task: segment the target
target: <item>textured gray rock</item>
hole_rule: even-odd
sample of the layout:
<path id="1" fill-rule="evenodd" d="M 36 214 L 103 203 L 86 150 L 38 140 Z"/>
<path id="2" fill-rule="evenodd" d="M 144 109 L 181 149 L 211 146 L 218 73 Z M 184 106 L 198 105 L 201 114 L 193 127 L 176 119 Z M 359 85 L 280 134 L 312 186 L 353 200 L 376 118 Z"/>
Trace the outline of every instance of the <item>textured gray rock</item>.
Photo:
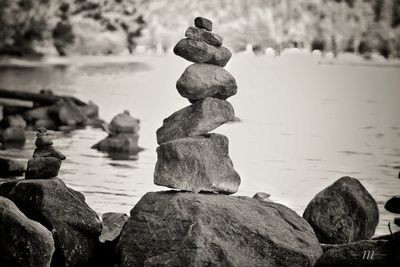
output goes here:
<path id="1" fill-rule="evenodd" d="M 98 238 L 101 232 L 102 225 L 96 213 L 85 202 L 85 198 L 81 193 L 69 188 L 58 178 L 43 180 L 18 180 L 5 183 L 0 185 L 0 195 L 8 198 L 16 204 L 17 206 L 27 217 L 40 223 L 53 233 L 56 249 L 52 261 L 52 266 L 100 266 L 96 261 L 100 258 L 98 254 L 99 244 Z"/>
<path id="2" fill-rule="evenodd" d="M 194 21 L 195 26 L 199 28 L 209 30 L 207 31 L 212 31 L 212 23 L 209 19 L 202 17 L 196 17 Z"/>
<path id="3" fill-rule="evenodd" d="M 138 133 L 140 129 L 139 120 L 132 117 L 130 115 L 129 111 L 125 110 L 124 112 L 117 115 L 113 118 L 109 125 L 109 131 L 115 133 Z"/>
<path id="4" fill-rule="evenodd" d="M 220 35 L 207 31 L 208 30 L 201 29 L 194 27 L 190 27 L 185 31 L 185 36 L 189 39 L 193 40 L 206 42 L 206 43 L 216 47 L 220 47 L 222 45 L 223 39 Z"/>
<path id="5" fill-rule="evenodd" d="M 308 205 L 303 215 L 313 228 L 320 242 L 330 244 L 346 243 L 355 241 L 368 239 L 372 237 L 379 220 L 379 214 L 377 205 L 374 199 L 357 179 L 349 177 L 343 177 L 316 195 Z"/>
<path id="6" fill-rule="evenodd" d="M 121 233 L 121 231 L 124 225 L 129 218 L 130 217 L 123 213 L 116 213 L 110 212 L 108 213 L 104 213 L 102 217 L 102 225 L 103 225 L 101 234 L 99 238 L 100 242 L 112 242 L 118 239 Z"/>
<path id="7" fill-rule="evenodd" d="M 65 99 L 60 100 L 54 105 L 52 107 L 50 111 L 49 111 L 53 117 L 57 118 L 59 123 L 59 125 L 75 126 L 79 126 L 84 125 L 88 118 L 85 115 L 81 110 L 74 102 L 72 99 L 68 98 L 63 98 Z"/>
<path id="8" fill-rule="evenodd" d="M 180 56 L 189 61 L 199 63 L 207 63 L 224 67 L 228 62 L 233 54 L 227 48 L 223 46 L 219 47 L 215 47 L 204 42 L 200 41 L 193 40 L 186 38 L 179 41 L 175 46 L 173 50 L 176 55 Z"/>
<path id="9" fill-rule="evenodd" d="M 174 140 L 160 145 L 157 149 L 158 156 L 154 174 L 154 184 L 182 190 L 197 192 L 204 191 L 211 192 L 217 192 L 227 194 L 231 194 L 237 192 L 240 182 L 240 177 L 233 167 L 232 162 L 228 154 L 228 137 L 218 134 L 209 134 L 202 136 L 190 137 Z"/>
<path id="10" fill-rule="evenodd" d="M 57 176 L 60 168 L 61 166 L 61 160 L 57 158 L 53 157 L 38 157 L 31 159 L 28 161 L 27 168 L 25 175 L 26 180 L 27 179 L 48 179 L 53 178 Z"/>
<path id="11" fill-rule="evenodd" d="M 57 158 L 61 160 L 65 160 L 66 159 L 65 155 L 64 155 L 53 147 L 54 146 L 48 146 L 50 147 L 41 148 L 37 148 L 35 149 L 33 154 L 33 158 L 46 157 L 52 157 Z"/>
<path id="12" fill-rule="evenodd" d="M 400 214 L 400 195 L 396 196 L 395 196 L 388 200 L 385 204 L 384 208 L 390 212 Z"/>
<path id="13" fill-rule="evenodd" d="M 142 148 L 138 146 L 138 142 L 139 136 L 137 133 L 121 133 L 114 135 L 110 135 L 96 144 L 91 147 L 93 148 L 102 151 L 117 152 L 136 153 L 142 150 Z"/>
<path id="14" fill-rule="evenodd" d="M 263 192 L 258 192 L 252 197 L 258 200 L 265 201 L 272 201 L 269 199 L 270 195 L 270 194 Z"/>
<path id="15" fill-rule="evenodd" d="M 193 64 L 188 66 L 177 82 L 176 86 L 178 91 L 182 96 L 191 100 L 198 100 L 207 97 L 212 97 L 222 99 L 226 99 L 236 94 L 237 92 L 237 85 L 234 77 L 227 71 L 221 67 L 209 64 Z"/>
<path id="16" fill-rule="evenodd" d="M 102 222 L 103 228 L 99 239 L 101 243 L 101 254 L 102 258 L 101 262 L 101 266 L 107 267 L 107 266 L 111 267 L 115 267 L 117 262 L 117 256 L 115 252 L 115 249 L 120 237 L 122 229 L 129 217 L 123 213 L 113 213 L 111 212 L 103 214 L 102 218 Z"/>
<path id="17" fill-rule="evenodd" d="M 388 240 L 367 240 L 338 245 L 332 247 L 326 250 L 322 256 L 318 260 L 316 267 L 383 267 L 400 266 L 400 239 Z"/>
<path id="18" fill-rule="evenodd" d="M 25 165 L 20 162 L 13 159 L 8 158 L 0 157 L 0 178 L 13 177 L 18 176 L 22 176 L 26 170 Z"/>
<path id="19" fill-rule="evenodd" d="M 26 138 L 24 128 L 20 127 L 9 127 L 5 129 L 0 129 L 0 141 L 4 142 L 24 143 Z"/>
<path id="20" fill-rule="evenodd" d="M 196 194 L 185 192 L 168 191 L 170 192 L 152 192 L 145 195 L 131 211 L 131 216 L 123 229 L 117 251 L 120 261 L 120 267 L 131 266 L 266 266 L 276 267 L 281 266 L 302 267 L 313 266 L 322 252 L 321 248 L 312 229 L 307 222 L 290 209 L 280 204 L 259 201 L 246 197 L 235 197 L 216 194 Z"/>
<path id="21" fill-rule="evenodd" d="M 37 222 L 29 219 L 22 213 L 12 201 L 0 196 L 0 265 L 4 267 L 22 266 L 49 267 L 54 250 L 54 241 L 51 232 Z"/>
<path id="22" fill-rule="evenodd" d="M 229 102 L 209 97 L 205 98 L 205 99 L 197 101 L 191 105 L 184 108 L 174 113 L 163 121 L 163 126 L 157 130 L 157 140 L 158 144 L 164 143 L 170 141 L 181 138 L 201 135 L 209 132 L 221 125 L 234 119 L 234 111 L 232 106 Z"/>

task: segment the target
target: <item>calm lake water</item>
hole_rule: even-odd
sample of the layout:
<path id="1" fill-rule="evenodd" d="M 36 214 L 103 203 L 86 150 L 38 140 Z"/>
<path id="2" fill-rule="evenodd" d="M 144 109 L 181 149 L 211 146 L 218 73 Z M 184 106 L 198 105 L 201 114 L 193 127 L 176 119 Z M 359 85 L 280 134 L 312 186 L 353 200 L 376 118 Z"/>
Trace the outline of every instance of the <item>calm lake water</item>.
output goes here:
<path id="1" fill-rule="evenodd" d="M 238 195 L 250 196 L 259 191 L 270 192 L 272 200 L 285 204 L 301 214 L 314 195 L 341 177 L 346 175 L 358 178 L 378 202 L 381 218 L 377 233 L 386 235 L 388 222 L 393 221 L 394 215 L 385 211 L 383 207 L 385 201 L 395 194 L 400 194 L 400 181 L 397 177 L 400 170 L 400 68 L 390 67 L 335 65 L 317 64 L 312 58 L 288 57 L 274 59 L 236 55 L 226 67 L 236 78 L 238 85 L 238 94 L 230 99 L 241 122 L 226 124 L 214 131 L 228 136 L 230 140 L 230 154 L 236 169 L 243 180 Z M 54 146 L 67 155 L 67 160 L 63 162 L 59 175 L 68 185 L 84 194 L 89 205 L 99 213 L 111 211 L 127 213 L 146 192 L 167 189 L 153 185 L 153 173 L 156 160 L 156 143 L 155 132 L 164 118 L 188 104 L 175 90 L 175 83 L 189 63 L 175 56 L 148 56 L 117 58 L 72 58 L 68 66 L 42 64 L 38 66 L 12 68 L 0 67 L 0 88 L 36 91 L 47 87 L 59 94 L 72 94 L 85 101 L 92 100 L 100 106 L 100 117 L 108 121 L 116 114 L 126 109 L 141 120 L 140 144 L 145 150 L 129 160 L 113 160 L 106 154 L 89 148 L 107 135 L 99 129 L 88 128 L 69 132 L 52 132 Z M 34 132 L 28 132 L 27 142 L 23 150 L 0 151 L 0 155 L 6 155 L 25 161 L 31 157 L 34 147 Z"/>

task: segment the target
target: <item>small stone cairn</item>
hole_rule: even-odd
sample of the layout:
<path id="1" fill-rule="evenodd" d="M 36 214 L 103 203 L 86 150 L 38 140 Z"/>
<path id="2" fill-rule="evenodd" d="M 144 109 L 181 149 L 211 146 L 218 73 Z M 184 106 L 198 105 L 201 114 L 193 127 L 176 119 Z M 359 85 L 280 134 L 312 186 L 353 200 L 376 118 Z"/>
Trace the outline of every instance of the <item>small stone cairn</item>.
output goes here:
<path id="1" fill-rule="evenodd" d="M 65 155 L 58 151 L 53 147 L 53 143 L 51 139 L 47 136 L 47 130 L 44 128 L 39 128 L 36 135 L 37 137 L 35 144 L 36 148 L 33 154 L 33 158 L 29 160 L 27 166 L 27 170 L 25 174 L 25 179 L 48 179 L 53 178 L 57 176 L 61 165 L 61 161 L 66 159 Z"/>
<path id="2" fill-rule="evenodd" d="M 121 113 L 116 115 L 111 121 L 106 130 L 109 134 L 107 137 L 91 147 L 100 151 L 116 152 L 125 153 L 136 153 L 142 150 L 142 149 L 138 144 L 140 125 L 140 120 L 132 117 L 129 112 L 130 111 L 126 110 Z"/>
<path id="3" fill-rule="evenodd" d="M 228 138 L 222 134 L 208 133 L 221 125 L 234 119 L 234 111 L 232 106 L 226 99 L 237 93 L 237 85 L 233 76 L 223 68 L 228 62 L 232 55 L 228 48 L 222 46 L 223 37 L 212 32 L 212 22 L 206 18 L 198 17 L 194 21 L 195 27 L 189 27 L 185 34 L 186 38 L 179 41 L 174 48 L 174 53 L 194 63 L 187 68 L 177 82 L 176 86 L 180 95 L 188 99 L 192 104 L 174 113 L 163 121 L 162 127 L 157 130 L 157 141 L 159 145 L 157 152 L 158 156 L 154 176 L 154 184 L 197 193 L 201 191 L 231 194 L 237 192 L 240 182 L 240 177 L 234 169 L 228 154 Z"/>

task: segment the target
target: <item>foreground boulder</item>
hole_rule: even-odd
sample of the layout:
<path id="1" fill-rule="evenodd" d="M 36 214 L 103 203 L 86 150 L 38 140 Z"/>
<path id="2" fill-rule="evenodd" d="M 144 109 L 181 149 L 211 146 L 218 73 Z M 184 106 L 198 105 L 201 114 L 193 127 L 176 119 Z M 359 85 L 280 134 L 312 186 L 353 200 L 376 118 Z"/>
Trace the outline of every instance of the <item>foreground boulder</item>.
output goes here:
<path id="1" fill-rule="evenodd" d="M 81 193 L 69 188 L 58 178 L 54 178 L 49 180 L 26 180 L 12 181 L 0 185 L 0 195 L 8 198 L 14 202 L 18 207 L 27 217 L 40 223 L 53 233 L 56 248 L 52 262 L 52 266 L 98 266 L 96 262 L 98 258 L 98 239 L 102 228 L 101 223 L 97 215 L 85 202 L 85 198 Z"/>
<path id="2" fill-rule="evenodd" d="M 53 253 L 55 249 L 52 234 L 43 226 L 37 222 L 29 219 L 21 212 L 13 202 L 6 198 L 0 196 L 0 265 L 4 267 L 21 266 L 49 267 Z"/>
<path id="3" fill-rule="evenodd" d="M 384 208 L 390 212 L 400 214 L 400 195 L 396 196 L 395 196 L 388 200 L 385 204 Z"/>
<path id="4" fill-rule="evenodd" d="M 389 240 L 367 240 L 338 245 L 335 245 L 325 251 L 323 255 L 319 259 L 315 266 L 318 267 L 389 267 L 400 266 L 400 239 L 393 239 Z"/>
<path id="5" fill-rule="evenodd" d="M 209 134 L 201 136 L 189 137 L 175 140 L 161 144 L 157 149 L 158 156 L 154 174 L 154 184 L 182 190 L 196 192 L 204 191 L 231 194 L 237 192 L 240 182 L 240 177 L 233 167 L 232 162 L 228 154 L 228 137 L 218 134 Z"/>
<path id="6" fill-rule="evenodd" d="M 368 239 L 372 237 L 379 220 L 379 214 L 377 205 L 374 199 L 357 179 L 349 177 L 343 177 L 316 195 L 308 205 L 303 215 L 313 228 L 318 238 L 321 243 L 333 244 L 346 243 L 355 241 Z"/>
<path id="7" fill-rule="evenodd" d="M 295 212 L 280 204 L 263 202 L 247 197 L 233 197 L 216 194 L 199 194 L 170 191 L 147 193 L 131 211 L 131 216 L 124 228 L 117 249 L 121 267 L 130 266 L 267 266 L 275 267 L 280 266 L 304 267 L 313 266 L 321 254 L 322 250 L 311 228 L 305 220 L 298 216 Z"/>
<path id="8" fill-rule="evenodd" d="M 26 169 L 24 165 L 24 164 L 13 159 L 2 157 L 0 157 L 0 178 L 14 177 L 23 175 Z"/>
<path id="9" fill-rule="evenodd" d="M 157 140 L 158 144 L 181 138 L 205 134 L 221 125 L 234 119 L 234 111 L 232 106 L 229 102 L 209 97 L 205 98 L 205 99 L 197 101 L 193 104 L 177 111 L 163 121 L 163 126 L 157 130 Z"/>
<path id="10" fill-rule="evenodd" d="M 237 85 L 234 77 L 227 71 L 221 67 L 209 64 L 193 64 L 187 67 L 177 82 L 176 86 L 180 94 L 184 97 L 192 101 L 198 100 L 207 97 L 213 97 L 221 99 L 226 99 L 237 93 Z"/>
<path id="11" fill-rule="evenodd" d="M 217 65 L 223 67 L 227 64 L 233 54 L 227 48 L 223 46 L 219 47 L 212 46 L 202 41 L 197 41 L 186 38 L 179 41 L 175 46 L 173 50 L 175 54 L 189 61 L 197 63 L 207 63 Z"/>

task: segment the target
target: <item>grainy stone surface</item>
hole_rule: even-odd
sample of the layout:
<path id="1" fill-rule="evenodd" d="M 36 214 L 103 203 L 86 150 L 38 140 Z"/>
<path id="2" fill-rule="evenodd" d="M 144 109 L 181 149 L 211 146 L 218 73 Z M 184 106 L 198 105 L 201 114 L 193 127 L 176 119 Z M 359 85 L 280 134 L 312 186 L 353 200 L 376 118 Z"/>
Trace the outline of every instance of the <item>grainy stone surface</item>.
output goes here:
<path id="1" fill-rule="evenodd" d="M 240 182 L 240 177 L 233 167 L 232 162 L 228 154 L 228 137 L 218 134 L 208 134 L 203 136 L 189 137 L 176 140 L 161 144 L 157 149 L 158 156 L 154 174 L 154 184 L 182 190 L 197 192 L 204 191 L 211 192 L 217 192 L 227 194 L 231 194 L 237 192 Z"/>
<path id="2" fill-rule="evenodd" d="M 167 192 L 152 192 L 145 195 L 131 211 L 131 216 L 124 228 L 117 249 L 117 253 L 121 263 L 119 267 L 132 266 L 264 266 L 276 267 L 281 266 L 302 267 L 313 266 L 321 254 L 322 250 L 312 229 L 307 222 L 293 211 L 283 205 L 259 201 L 248 197 L 235 197 L 216 194 L 198 194 L 183 192 L 171 191 Z"/>
<path id="3" fill-rule="evenodd" d="M 173 50 L 176 55 L 180 56 L 189 61 L 199 63 L 207 63 L 224 67 L 228 62 L 233 54 L 227 48 L 223 46 L 219 47 L 215 47 L 204 42 L 200 41 L 192 40 L 186 38 L 179 41 L 175 46 Z"/>
<path id="4" fill-rule="evenodd" d="M 85 198 L 81 193 L 69 188 L 58 178 L 53 179 L 29 180 L 21 180 L 8 182 L 0 185 L 0 195 L 8 198 L 14 202 L 17 206 L 27 217 L 40 223 L 53 233 L 55 244 L 55 251 L 52 262 L 52 266 L 72 266 L 76 267 L 85 266 L 101 266 L 96 262 L 99 258 L 98 252 L 99 244 L 98 239 L 100 235 L 102 227 L 101 222 L 96 213 L 85 202 Z"/>
<path id="5" fill-rule="evenodd" d="M 129 111 L 124 111 L 124 112 L 117 115 L 113 118 L 109 125 L 109 130 L 114 133 L 135 133 L 139 132 L 140 129 L 139 120 L 132 117 L 130 115 Z"/>
<path id="6" fill-rule="evenodd" d="M 0 197 L 0 266 L 4 267 L 15 267 L 19 266 L 34 267 L 49 267 L 54 250 L 54 241 L 51 232 L 39 223 L 29 219 L 24 215 L 12 201 L 7 198 Z"/>
<path id="7" fill-rule="evenodd" d="M 143 149 L 142 148 L 138 146 L 138 142 L 139 136 L 137 133 L 121 133 L 114 135 L 110 135 L 93 146 L 91 147 L 100 151 L 119 152 L 135 153 L 140 151 Z"/>
<path id="8" fill-rule="evenodd" d="M 32 159 L 28 160 L 27 169 L 25 175 L 26 180 L 27 179 L 46 179 L 53 178 L 57 176 L 61 165 L 61 160 L 57 158 L 53 157 L 37 157 Z"/>
<path id="9" fill-rule="evenodd" d="M 99 238 L 100 242 L 110 242 L 114 241 L 118 239 L 121 233 L 121 231 L 126 221 L 128 220 L 129 216 L 123 213 L 116 213 L 111 212 L 107 213 L 102 214 L 102 224 L 103 226 L 101 234 Z"/>
<path id="10" fill-rule="evenodd" d="M 270 195 L 270 194 L 263 192 L 258 192 L 252 197 L 258 200 L 265 201 L 272 201 L 269 199 Z"/>
<path id="11" fill-rule="evenodd" d="M 208 19 L 203 17 L 196 17 L 194 21 L 195 26 L 199 28 L 209 30 L 207 31 L 212 31 L 212 24 L 211 20 Z"/>
<path id="12" fill-rule="evenodd" d="M 170 141 L 181 138 L 201 135 L 209 132 L 221 125 L 234 119 L 234 111 L 232 105 L 228 102 L 224 100 L 220 100 L 215 98 L 208 97 L 204 99 L 197 101 L 191 105 L 184 108 L 174 113 L 163 121 L 163 126 L 157 130 L 157 140 L 158 144 L 164 143 Z"/>
<path id="13" fill-rule="evenodd" d="M 57 158 L 61 160 L 65 160 L 66 158 L 66 156 L 64 155 L 53 147 L 54 146 L 48 146 L 50 147 L 41 148 L 37 148 L 35 149 L 33 154 L 33 158 L 44 157 L 53 157 Z"/>
<path id="14" fill-rule="evenodd" d="M 52 116 L 57 118 L 60 126 L 61 125 L 74 126 L 79 126 L 84 125 L 88 118 L 85 115 L 77 105 L 72 100 L 68 98 L 64 98 L 56 103 L 56 104 L 52 106 L 51 110 L 49 111 L 52 115 Z"/>
<path id="15" fill-rule="evenodd" d="M 316 267 L 392 267 L 400 265 L 400 238 L 395 240 L 367 240 L 338 245 L 333 246 L 325 251 L 323 255 L 319 258 Z"/>
<path id="16" fill-rule="evenodd" d="M 206 43 L 216 47 L 220 47 L 222 45 L 223 39 L 220 35 L 207 31 L 208 30 L 201 29 L 194 27 L 190 27 L 185 31 L 185 36 L 189 39 L 193 40 L 206 42 Z"/>
<path id="17" fill-rule="evenodd" d="M 316 195 L 308 205 L 303 215 L 313 228 L 320 242 L 330 244 L 346 243 L 355 241 L 368 239 L 372 237 L 379 220 L 379 214 L 377 205 L 374 199 L 357 179 L 349 177 L 343 177 Z"/>
<path id="18" fill-rule="evenodd" d="M 177 82 L 176 86 L 178 91 L 182 96 L 191 100 L 198 100 L 207 97 L 212 97 L 222 99 L 226 99 L 236 94 L 237 92 L 237 86 L 235 78 L 227 71 L 221 67 L 209 64 L 193 64 L 188 66 Z"/>

